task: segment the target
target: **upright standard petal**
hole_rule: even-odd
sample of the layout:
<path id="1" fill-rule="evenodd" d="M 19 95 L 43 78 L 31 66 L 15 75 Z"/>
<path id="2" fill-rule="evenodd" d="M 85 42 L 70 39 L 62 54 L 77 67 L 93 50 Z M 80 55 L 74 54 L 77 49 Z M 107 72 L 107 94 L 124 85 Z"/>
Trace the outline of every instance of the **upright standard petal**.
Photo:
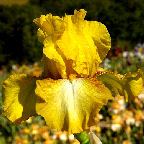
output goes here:
<path id="1" fill-rule="evenodd" d="M 44 53 L 48 59 L 48 60 L 56 63 L 61 66 L 59 68 L 54 65 L 54 70 L 59 72 L 62 78 L 69 77 L 70 74 L 77 74 L 79 78 L 80 77 L 87 77 L 92 76 L 96 73 L 99 63 L 101 63 L 111 46 L 111 39 L 106 27 L 102 23 L 94 21 L 88 21 L 84 20 L 85 14 L 86 16 L 86 11 L 82 9 L 79 11 L 75 10 L 73 15 L 65 15 L 65 17 L 61 18 L 49 14 L 45 16 L 43 15 L 39 18 L 35 19 L 34 21 L 40 28 L 38 31 L 38 36 L 40 41 L 44 43 L 44 49 L 48 49 L 50 48 L 49 44 L 53 45 L 53 56 L 56 52 L 57 57 L 62 57 L 56 59 L 55 57 L 51 59 L 49 59 L 51 53 L 48 53 L 49 50 L 45 50 Z M 65 64 L 66 65 L 61 64 L 62 59 Z M 65 69 L 60 69 L 63 67 Z M 63 72 L 65 71 L 66 75 Z M 43 39 L 47 39 L 46 41 Z M 52 62 L 47 62 L 50 63 Z"/>
<path id="2" fill-rule="evenodd" d="M 4 114 L 9 120 L 13 122 L 18 123 L 22 122 L 24 120 L 28 119 L 30 116 L 35 115 L 35 106 L 36 100 L 35 91 L 34 93 L 36 82 L 36 78 L 33 77 L 26 74 L 14 74 L 16 75 L 11 75 L 8 79 L 4 81 L 3 85 L 4 103 L 3 108 L 4 106 Z"/>
<path id="3" fill-rule="evenodd" d="M 37 96 L 36 108 L 36 112 L 40 115 L 44 117 L 48 126 L 55 129 L 60 130 L 65 130 L 69 132 L 70 133 L 78 133 L 83 131 L 84 130 L 89 129 L 87 128 L 95 123 L 95 117 L 96 115 L 104 104 L 106 104 L 109 99 L 113 99 L 109 90 L 99 81 L 93 79 L 89 79 L 79 78 L 77 79 L 70 80 L 64 79 L 55 80 L 49 79 L 39 80 L 35 83 L 37 84 L 35 92 L 38 97 Z"/>
<path id="4" fill-rule="evenodd" d="M 43 52 L 44 56 L 43 56 L 44 72 L 44 76 L 46 77 L 50 77 L 54 79 L 65 78 L 67 78 L 66 70 L 66 66 L 63 59 L 61 55 L 59 55 L 59 54 L 55 48 L 55 46 L 53 42 L 52 41 L 51 37 L 47 37 L 44 41 L 44 45 Z"/>
<path id="5" fill-rule="evenodd" d="M 62 34 L 65 28 L 64 21 L 63 23 L 63 18 L 61 18 L 58 16 L 52 16 L 52 14 L 48 14 L 45 16 L 46 15 L 41 15 L 41 17 L 39 18 L 34 19 L 33 22 L 37 24 L 43 32 L 45 36 L 50 36 L 56 39 Z"/>
<path id="6" fill-rule="evenodd" d="M 43 55 L 44 71 L 44 76 L 46 77 L 50 77 L 55 79 L 62 78 L 67 78 L 66 69 L 66 67 L 64 61 L 62 57 L 59 53 L 56 48 L 55 41 L 60 37 L 63 32 L 65 27 L 64 28 L 64 24 L 63 19 L 57 16 L 53 16 L 50 14 L 45 15 L 47 16 L 43 15 L 39 18 L 34 19 L 34 22 L 41 28 L 39 28 L 37 33 L 39 41 L 42 42 L 43 42 L 44 46 L 43 51 L 44 57 Z"/>
<path id="7" fill-rule="evenodd" d="M 95 21 L 88 21 L 84 20 L 85 14 L 86 16 L 86 11 L 82 9 L 79 11 L 74 10 L 74 15 L 65 15 L 64 20 L 67 25 L 65 26 L 65 30 L 62 35 L 56 42 L 57 45 L 60 50 L 60 51 L 66 59 L 67 60 L 72 60 L 72 65 L 71 69 L 74 69 L 81 77 L 85 77 L 92 76 L 96 73 L 98 65 L 102 62 L 103 58 L 105 57 L 111 46 L 111 39 L 109 34 L 105 25 L 99 22 Z"/>
<path id="8" fill-rule="evenodd" d="M 115 73 L 109 72 L 99 72 L 97 75 L 97 79 L 103 81 L 103 82 L 105 85 L 106 86 L 112 91 L 114 91 L 120 93 L 120 95 L 125 96 L 126 101 L 134 100 L 133 99 L 134 97 L 139 95 L 142 91 L 143 87 L 143 82 L 142 75 L 143 75 L 141 71 L 139 69 L 135 74 L 131 74 L 131 73 L 126 74 L 123 76 L 121 76 Z"/>

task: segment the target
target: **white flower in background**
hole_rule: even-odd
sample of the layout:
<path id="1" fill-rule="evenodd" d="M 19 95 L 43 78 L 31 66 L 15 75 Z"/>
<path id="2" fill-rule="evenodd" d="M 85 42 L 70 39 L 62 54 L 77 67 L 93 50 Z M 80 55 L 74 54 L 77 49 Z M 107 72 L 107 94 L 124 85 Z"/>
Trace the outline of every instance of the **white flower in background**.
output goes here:
<path id="1" fill-rule="evenodd" d="M 72 141 L 74 140 L 74 135 L 72 134 L 68 136 L 69 140 Z"/>
<path id="2" fill-rule="evenodd" d="M 126 106 L 124 99 L 119 100 L 118 102 L 120 106 L 119 110 L 121 111 L 125 110 Z"/>
<path id="3" fill-rule="evenodd" d="M 144 104 L 144 88 L 143 90 L 138 96 L 138 97 Z"/>
<path id="4" fill-rule="evenodd" d="M 119 124 L 111 124 L 111 127 L 112 131 L 116 132 L 120 130 L 121 129 L 121 125 Z"/>
<path id="5" fill-rule="evenodd" d="M 135 56 L 141 59 L 142 53 L 141 52 L 137 52 L 136 54 L 135 52 Z"/>
<path id="6" fill-rule="evenodd" d="M 108 58 L 105 58 L 104 62 L 107 63 L 111 62 L 110 61 Z"/>
<path id="7" fill-rule="evenodd" d="M 105 58 L 104 63 L 103 62 L 104 68 L 105 70 L 109 70 L 111 68 L 110 61 L 108 58 Z"/>
<path id="8" fill-rule="evenodd" d="M 98 114 L 98 117 L 100 120 L 103 119 L 103 115 L 102 114 Z"/>
<path id="9" fill-rule="evenodd" d="M 137 97 L 144 103 L 144 94 L 142 93 Z"/>
<path id="10" fill-rule="evenodd" d="M 18 71 L 18 66 L 15 64 L 12 65 L 12 70 L 16 72 Z"/>
<path id="11" fill-rule="evenodd" d="M 114 114 L 118 114 L 119 112 L 119 110 L 117 109 L 111 109 L 110 107 L 110 111 Z"/>
<path id="12" fill-rule="evenodd" d="M 113 114 L 117 114 L 124 110 L 125 110 L 126 105 L 123 97 L 118 95 L 118 96 L 115 97 L 115 99 L 111 104 L 109 109 Z"/>
<path id="13" fill-rule="evenodd" d="M 121 99 L 118 100 L 118 103 L 121 105 L 125 105 L 125 103 L 124 98 L 123 100 L 120 96 Z"/>
<path id="14" fill-rule="evenodd" d="M 129 52 L 129 57 L 134 57 L 134 53 L 133 52 Z"/>
<path id="15" fill-rule="evenodd" d="M 132 111 L 127 110 L 125 111 L 124 112 L 122 116 L 124 121 L 125 121 L 126 125 L 134 125 L 135 123 L 135 119 Z"/>
<path id="16" fill-rule="evenodd" d="M 59 137 L 61 141 L 66 141 L 67 139 L 67 135 L 64 133 L 59 136 Z"/>
<path id="17" fill-rule="evenodd" d="M 57 136 L 55 134 L 50 136 L 52 140 L 58 139 L 57 138 Z"/>
<path id="18" fill-rule="evenodd" d="M 143 62 L 144 59 L 144 54 L 142 54 L 140 58 Z"/>
<path id="19" fill-rule="evenodd" d="M 129 51 L 123 51 L 122 55 L 125 59 L 127 57 L 129 53 L 127 52 Z"/>
<path id="20" fill-rule="evenodd" d="M 119 115 L 112 115 L 112 119 L 111 123 L 112 121 L 110 128 L 111 126 L 112 131 L 116 131 L 115 132 L 120 130 L 121 129 L 123 124 L 123 120 L 121 116 Z"/>
<path id="21" fill-rule="evenodd" d="M 138 127 L 142 124 L 141 123 L 140 121 L 136 121 L 135 124 L 136 127 Z"/>
<path id="22" fill-rule="evenodd" d="M 135 119 L 133 118 L 129 118 L 126 120 L 126 124 L 129 125 L 134 125 L 135 123 Z"/>

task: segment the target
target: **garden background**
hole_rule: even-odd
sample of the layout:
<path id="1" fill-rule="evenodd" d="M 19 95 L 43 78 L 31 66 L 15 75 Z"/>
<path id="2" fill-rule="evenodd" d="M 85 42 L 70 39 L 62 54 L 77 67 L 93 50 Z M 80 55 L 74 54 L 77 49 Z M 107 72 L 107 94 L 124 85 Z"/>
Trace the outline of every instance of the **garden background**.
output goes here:
<path id="1" fill-rule="evenodd" d="M 40 75 L 42 70 L 41 63 L 38 63 L 42 57 L 42 45 L 37 38 L 37 31 L 38 27 L 33 23 L 33 19 L 39 17 L 43 14 L 51 13 L 54 15 L 64 16 L 64 14 L 73 14 L 74 9 L 84 9 L 87 11 L 86 20 L 98 21 L 105 24 L 111 36 L 112 42 L 112 47 L 107 57 L 101 65 L 103 67 L 107 70 L 117 71 L 122 74 L 130 71 L 135 73 L 139 68 L 144 70 L 144 4 L 143 0 L 76 0 L 0 0 L 0 111 L 2 114 L 2 105 L 3 101 L 2 94 L 2 82 L 12 73 L 30 73 L 36 76 Z M 108 106 L 103 108 L 97 118 L 99 122 L 93 129 L 100 138 L 104 144 L 144 144 L 144 96 L 142 94 L 131 103 L 125 103 L 122 97 L 118 96 L 116 98 L 113 102 L 109 102 Z M 31 118 L 25 123 L 18 126 L 13 124 L 2 115 L 0 117 L 0 144 L 13 143 L 20 144 L 31 143 L 35 143 L 39 144 L 44 143 L 79 143 L 73 139 L 73 135 L 68 136 L 67 133 L 57 132 L 48 129 L 42 117 Z"/>

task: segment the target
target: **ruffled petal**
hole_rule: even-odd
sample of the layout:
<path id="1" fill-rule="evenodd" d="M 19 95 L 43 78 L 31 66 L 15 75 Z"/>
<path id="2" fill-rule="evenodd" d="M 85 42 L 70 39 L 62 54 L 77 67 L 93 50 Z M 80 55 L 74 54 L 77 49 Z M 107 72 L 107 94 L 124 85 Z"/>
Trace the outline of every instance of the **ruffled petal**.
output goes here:
<path id="1" fill-rule="evenodd" d="M 55 45 L 55 41 L 63 31 L 64 26 L 62 23 L 62 19 L 57 16 L 53 16 L 50 14 L 45 15 L 47 16 L 43 15 L 39 18 L 34 19 L 34 22 L 40 27 L 38 30 L 37 35 L 40 42 L 43 42 L 44 46 L 43 50 L 43 54 L 44 74 L 45 77 L 50 77 L 55 79 L 62 78 L 67 78 L 66 71 L 66 67 L 61 55 L 57 52 Z"/>
<path id="2" fill-rule="evenodd" d="M 44 45 L 44 49 L 48 49 L 49 50 L 44 50 L 44 53 L 48 60 L 58 64 L 53 66 L 53 69 L 59 73 L 61 77 L 62 78 L 69 77 L 70 74 L 76 74 L 80 77 L 90 77 L 94 75 L 97 71 L 98 65 L 102 62 L 111 46 L 111 39 L 109 34 L 105 25 L 99 22 L 93 21 L 88 21 L 84 20 L 85 14 L 86 16 L 86 11 L 82 9 L 79 11 L 75 10 L 73 15 L 64 15 L 66 16 L 62 18 L 55 16 L 50 15 L 52 14 L 45 15 L 47 16 L 43 15 L 41 17 L 34 20 L 34 21 L 40 28 L 43 32 L 43 34 L 39 29 L 38 35 L 39 39 Z M 56 55 L 56 56 L 49 59 L 50 55 Z M 49 51 L 53 46 L 53 51 L 49 52 Z M 60 65 L 60 67 L 56 67 L 56 65 Z M 63 62 L 65 64 L 62 64 L 62 60 Z M 62 67 L 64 68 L 62 70 L 61 67 Z M 50 68 L 46 68 L 44 69 L 48 69 Z M 45 40 L 42 39 L 45 38 Z M 50 63 L 52 62 L 47 62 Z"/>
<path id="3" fill-rule="evenodd" d="M 38 39 L 41 43 L 42 42 L 44 41 L 46 37 L 43 31 L 39 28 L 37 32 Z"/>
<path id="4" fill-rule="evenodd" d="M 84 20 L 85 14 L 86 16 L 86 11 L 85 11 L 81 9 L 82 10 L 78 11 L 75 10 L 74 15 L 70 16 L 71 15 L 65 15 L 64 20 L 67 24 L 65 28 L 65 30 L 61 37 L 56 41 L 56 43 L 61 52 L 66 59 L 69 60 L 69 59 L 73 61 L 72 66 L 72 67 L 77 73 L 81 75 L 81 77 L 92 76 L 96 73 L 98 65 L 100 64 L 105 57 L 111 46 L 111 39 L 109 34 L 105 25 L 99 22 L 95 21 L 88 21 Z"/>
<path id="5" fill-rule="evenodd" d="M 4 110 L 4 115 L 11 121 L 17 123 L 19 123 L 23 121 L 28 119 L 30 116 L 35 115 L 35 108 L 36 98 L 34 90 L 35 90 L 36 82 L 36 78 L 33 77 L 26 74 L 14 74 L 16 75 L 11 75 L 8 79 L 4 81 L 3 86 L 4 102 L 3 106 Z"/>
<path id="6" fill-rule="evenodd" d="M 65 78 L 67 78 L 66 69 L 65 63 L 64 62 L 61 56 L 56 50 L 54 46 L 54 44 L 51 39 L 51 37 L 47 37 L 47 39 L 45 39 L 44 44 L 43 52 L 44 56 L 43 55 L 44 71 L 44 76 L 46 77 L 50 77 L 54 79 Z"/>
<path id="7" fill-rule="evenodd" d="M 50 79 L 38 80 L 36 83 L 36 88 L 35 92 L 38 97 L 37 99 L 36 108 L 36 112 L 40 115 L 44 117 L 48 126 L 55 129 L 60 130 L 65 130 L 69 132 L 70 133 L 78 133 L 83 131 L 84 130 L 88 129 L 89 126 L 93 125 L 96 121 L 95 122 L 95 117 L 96 115 L 104 104 L 106 104 L 109 99 L 113 99 L 112 95 L 111 97 L 111 92 L 99 81 L 92 79 L 87 79 L 79 78 L 77 79 L 70 80 L 64 79 L 54 80 Z"/>
<path id="8" fill-rule="evenodd" d="M 50 36 L 54 38 L 53 40 L 59 39 L 58 38 L 64 31 L 65 27 L 64 23 L 63 18 L 61 18 L 57 16 L 52 16 L 52 14 L 48 14 L 45 16 L 46 15 L 41 15 L 41 17 L 39 18 L 34 19 L 33 22 L 37 24 L 43 32 L 45 36 Z M 39 38 L 39 35 L 38 36 Z"/>
<path id="9" fill-rule="evenodd" d="M 106 86 L 112 91 L 114 91 L 118 93 L 120 93 L 120 95 L 125 96 L 126 101 L 134 100 L 133 99 L 134 97 L 139 95 L 142 91 L 143 87 L 143 81 L 142 77 L 143 73 L 139 70 L 134 74 L 129 73 L 124 75 L 124 76 L 116 74 L 118 73 L 106 72 L 99 72 L 97 75 L 97 79 L 102 81 L 105 85 Z"/>

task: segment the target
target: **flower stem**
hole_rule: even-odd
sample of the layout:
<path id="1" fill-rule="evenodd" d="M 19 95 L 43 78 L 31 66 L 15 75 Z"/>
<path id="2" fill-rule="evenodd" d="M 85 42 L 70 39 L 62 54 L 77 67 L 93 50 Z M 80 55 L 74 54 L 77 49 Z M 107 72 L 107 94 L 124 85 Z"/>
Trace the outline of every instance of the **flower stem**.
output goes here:
<path id="1" fill-rule="evenodd" d="M 76 139 L 81 143 L 79 144 L 91 144 L 90 141 L 89 137 L 88 136 L 86 131 L 83 132 L 75 134 L 74 135 Z"/>

